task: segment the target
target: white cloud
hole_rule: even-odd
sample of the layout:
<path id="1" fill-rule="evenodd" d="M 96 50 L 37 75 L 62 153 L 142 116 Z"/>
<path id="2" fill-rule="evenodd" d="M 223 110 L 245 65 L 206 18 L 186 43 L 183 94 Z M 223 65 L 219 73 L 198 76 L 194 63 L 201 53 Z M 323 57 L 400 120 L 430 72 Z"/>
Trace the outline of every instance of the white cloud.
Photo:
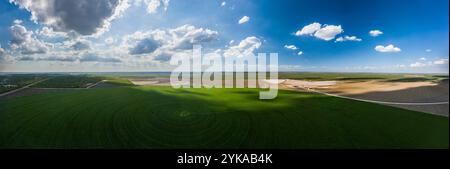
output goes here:
<path id="1" fill-rule="evenodd" d="M 9 62 L 13 61 L 13 59 L 9 53 L 7 53 L 7 51 L 0 46 L 0 63 Z M 0 70 L 1 72 L 3 67 L 1 66 L 0 66 Z"/>
<path id="2" fill-rule="evenodd" d="M 303 51 L 300 51 L 296 54 L 300 56 L 301 55 L 303 55 Z"/>
<path id="3" fill-rule="evenodd" d="M 78 60 L 81 62 L 107 62 L 114 63 L 121 62 L 121 60 L 117 58 L 111 57 L 103 57 L 96 55 L 98 54 L 92 53 L 84 53 Z"/>
<path id="4" fill-rule="evenodd" d="M 70 47 L 74 50 L 79 51 L 83 50 L 87 50 L 91 49 L 91 45 L 90 42 L 89 42 L 85 40 L 81 40 L 74 42 Z"/>
<path id="5" fill-rule="evenodd" d="M 109 37 L 104 40 L 105 42 L 105 44 L 110 45 L 114 43 L 115 41 L 116 40 L 112 37 Z"/>
<path id="6" fill-rule="evenodd" d="M 24 22 L 22 20 L 16 19 L 12 22 L 15 24 L 20 25 Z"/>
<path id="7" fill-rule="evenodd" d="M 5 60 L 6 53 L 4 49 L 0 46 L 0 61 L 1 63 L 4 59 Z"/>
<path id="8" fill-rule="evenodd" d="M 74 31 L 80 34 L 85 35 L 101 34 L 109 29 L 110 22 L 118 17 L 129 7 L 128 0 L 97 0 L 93 1 L 89 0 L 76 0 L 78 1 L 70 0 L 10 0 L 10 2 L 19 6 L 31 12 L 31 20 L 37 23 L 41 23 L 49 27 L 58 32 L 67 32 Z"/>
<path id="9" fill-rule="evenodd" d="M 448 59 L 438 59 L 434 61 L 424 62 L 426 60 L 421 60 L 420 62 L 416 62 L 409 65 L 412 68 L 417 68 L 430 67 L 444 65 L 448 65 L 449 61 Z"/>
<path id="10" fill-rule="evenodd" d="M 378 44 L 375 48 L 376 51 L 385 53 L 386 52 L 399 52 L 402 50 L 399 48 L 394 46 L 394 45 L 391 44 L 386 46 L 379 45 Z"/>
<path id="11" fill-rule="evenodd" d="M 154 51 L 160 47 L 161 47 L 162 44 L 158 41 L 154 39 L 150 38 L 146 38 L 138 42 L 135 46 L 130 49 L 129 53 L 132 55 L 146 54 L 154 52 Z"/>
<path id="12" fill-rule="evenodd" d="M 36 33 L 37 35 L 49 38 L 67 38 L 70 36 L 66 33 L 64 32 L 56 32 L 51 28 L 45 26 L 43 27 L 39 30 L 36 31 Z"/>
<path id="13" fill-rule="evenodd" d="M 355 36 L 343 36 L 345 37 L 341 37 L 337 38 L 335 42 L 339 42 L 350 41 L 355 41 L 359 42 L 363 40 Z"/>
<path id="14" fill-rule="evenodd" d="M 192 49 L 192 45 L 195 44 L 207 42 L 210 42 L 218 39 L 218 32 L 209 29 L 197 28 L 191 25 L 184 25 L 179 27 L 168 31 L 171 35 L 173 40 L 173 48 L 182 49 Z"/>
<path id="15" fill-rule="evenodd" d="M 165 12 L 166 11 L 167 11 L 169 4 L 170 0 L 136 0 L 134 4 L 137 6 L 145 5 L 148 13 L 152 14 L 157 12 L 160 7 L 162 6 Z"/>
<path id="16" fill-rule="evenodd" d="M 340 26 L 330 25 L 323 25 L 323 27 L 322 28 L 322 24 L 315 22 L 313 23 L 305 26 L 300 30 L 299 30 L 294 34 L 297 36 L 309 35 L 314 36 L 317 38 L 328 41 L 334 39 L 336 36 L 337 35 L 342 33 L 343 31 L 342 27 L 339 25 Z"/>
<path id="17" fill-rule="evenodd" d="M 340 25 L 338 26 L 332 25 L 328 25 L 324 27 L 315 32 L 314 36 L 320 39 L 322 39 L 328 41 L 334 39 L 336 35 L 341 34 L 343 31 L 342 27 Z"/>
<path id="18" fill-rule="evenodd" d="M 191 25 L 185 25 L 171 29 L 157 29 L 144 32 L 136 32 L 132 34 L 123 36 L 121 39 L 115 39 L 112 37 L 106 37 L 103 39 L 98 39 L 88 36 L 80 36 L 53 43 L 49 43 L 36 39 L 32 31 L 28 31 L 21 25 L 14 25 L 12 30 L 16 34 L 10 43 L 13 50 L 22 54 L 15 57 L 17 61 L 33 61 L 64 62 L 70 62 L 79 63 L 84 62 L 120 63 L 126 65 L 140 64 L 161 63 L 169 60 L 174 55 L 181 53 L 187 53 L 191 49 L 193 44 L 204 44 L 218 39 L 218 32 L 202 28 L 197 28 Z M 34 50 L 31 42 L 40 42 L 46 46 L 45 50 Z M 46 32 L 50 31 L 42 29 L 42 38 Z M 31 50 L 36 55 L 29 55 Z M 113 46 L 107 44 L 118 44 Z"/>
<path id="19" fill-rule="evenodd" d="M 406 65 L 402 64 L 398 64 L 393 67 L 395 68 L 400 68 L 401 69 L 406 68 Z"/>
<path id="20" fill-rule="evenodd" d="M 449 63 L 449 59 L 440 59 L 433 62 L 435 65 L 441 65 L 448 64 Z"/>
<path id="21" fill-rule="evenodd" d="M 230 40 L 229 45 L 232 45 L 234 42 L 234 40 Z"/>
<path id="22" fill-rule="evenodd" d="M 379 30 L 372 30 L 369 32 L 370 36 L 375 37 L 376 37 L 383 34 L 383 32 Z"/>
<path id="23" fill-rule="evenodd" d="M 418 68 L 427 66 L 427 64 L 420 62 L 417 62 L 410 64 L 410 67 L 414 68 Z"/>
<path id="24" fill-rule="evenodd" d="M 0 44 L 0 56 L 4 55 L 6 52 L 5 51 L 1 46 Z"/>
<path id="25" fill-rule="evenodd" d="M 294 45 L 284 45 L 284 48 L 292 50 L 297 50 L 298 48 Z"/>
<path id="26" fill-rule="evenodd" d="M 251 17 L 245 16 L 243 16 L 238 22 L 239 24 L 243 24 L 249 22 L 250 18 Z"/>
<path id="27" fill-rule="evenodd" d="M 421 58 L 419 58 L 419 60 L 424 61 L 428 60 L 424 57 Z"/>
<path id="28" fill-rule="evenodd" d="M 432 50 L 431 49 L 427 49 L 424 51 L 428 52 L 432 52 Z"/>
<path id="29" fill-rule="evenodd" d="M 221 6 L 225 6 L 226 4 L 226 2 L 224 0 L 221 4 Z"/>
<path id="30" fill-rule="evenodd" d="M 308 35 L 312 35 L 321 28 L 321 24 L 316 22 L 313 23 L 303 27 L 302 29 L 297 31 L 295 34 L 297 36 Z"/>
<path id="31" fill-rule="evenodd" d="M 22 54 L 26 55 L 33 54 L 39 54 L 46 53 L 49 49 L 50 46 L 44 42 L 35 38 L 32 31 L 28 31 L 22 24 L 21 26 L 22 21 L 15 21 L 13 26 L 10 27 L 10 31 L 12 38 L 10 42 L 11 49 L 18 51 Z"/>
<path id="32" fill-rule="evenodd" d="M 128 54 L 136 56 L 142 56 L 147 58 L 151 58 L 158 61 L 168 61 L 174 55 L 178 53 L 186 53 L 186 51 L 192 49 L 193 45 L 196 44 L 208 43 L 214 41 L 218 39 L 218 32 L 207 29 L 201 28 L 197 28 L 191 25 L 184 25 L 179 27 L 171 29 L 167 29 L 163 30 L 158 29 L 145 32 L 136 32 L 130 35 L 126 35 L 123 39 L 122 44 L 120 48 Z"/>
<path id="33" fill-rule="evenodd" d="M 262 43 L 261 40 L 253 36 L 249 37 L 248 37 L 241 41 L 238 45 L 232 46 L 225 50 L 224 55 L 226 57 L 237 57 L 248 56 L 255 53 L 252 52 L 257 49 L 261 47 Z"/>

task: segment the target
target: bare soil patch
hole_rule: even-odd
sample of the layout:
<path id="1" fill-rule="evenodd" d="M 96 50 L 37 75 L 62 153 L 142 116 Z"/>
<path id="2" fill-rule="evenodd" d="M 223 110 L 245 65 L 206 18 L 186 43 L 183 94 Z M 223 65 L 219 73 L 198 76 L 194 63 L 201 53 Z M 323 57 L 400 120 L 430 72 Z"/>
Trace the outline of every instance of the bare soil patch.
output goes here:
<path id="1" fill-rule="evenodd" d="M 342 96 L 346 96 L 351 98 L 385 102 L 406 103 L 428 103 L 449 102 L 449 85 L 448 80 L 443 80 L 438 83 L 427 81 L 423 82 L 419 81 L 406 82 L 390 81 L 378 80 L 362 81 L 322 81 L 314 82 L 294 80 L 287 80 L 281 85 L 281 88 L 294 89 L 298 90 L 311 89 L 322 92 Z M 392 105 L 393 106 L 418 111 L 447 116 L 449 115 L 449 104 L 429 105 Z"/>

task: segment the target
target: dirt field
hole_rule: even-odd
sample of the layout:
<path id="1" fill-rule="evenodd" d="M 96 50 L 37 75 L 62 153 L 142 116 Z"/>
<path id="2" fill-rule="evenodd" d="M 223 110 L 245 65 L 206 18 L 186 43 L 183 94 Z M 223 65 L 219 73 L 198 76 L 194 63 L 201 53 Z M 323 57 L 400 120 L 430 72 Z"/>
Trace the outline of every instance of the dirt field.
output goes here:
<path id="1" fill-rule="evenodd" d="M 154 85 L 170 85 L 170 79 L 168 78 L 130 78 L 129 80 L 135 85 L 141 86 Z"/>
<path id="2" fill-rule="evenodd" d="M 378 80 L 374 80 L 358 82 L 352 81 L 324 81 L 312 82 L 296 80 L 287 80 L 285 83 L 281 84 L 281 88 L 290 89 L 310 89 L 321 92 L 342 96 L 358 99 L 371 100 L 369 101 L 392 102 L 392 104 L 384 103 L 387 105 L 418 111 L 441 115 L 445 116 L 449 116 L 449 103 L 448 105 L 449 85 L 448 80 L 443 80 L 439 83 L 431 82 L 394 82 Z M 421 105 L 417 105 L 414 103 L 441 103 L 446 102 L 448 104 Z M 410 104 L 393 104 L 395 103 L 412 103 Z"/>

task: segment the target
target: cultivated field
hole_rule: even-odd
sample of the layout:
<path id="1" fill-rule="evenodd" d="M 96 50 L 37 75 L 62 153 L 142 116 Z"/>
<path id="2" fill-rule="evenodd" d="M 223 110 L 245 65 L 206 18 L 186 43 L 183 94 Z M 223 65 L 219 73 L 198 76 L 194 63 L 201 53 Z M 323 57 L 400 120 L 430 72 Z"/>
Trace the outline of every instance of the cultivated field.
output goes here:
<path id="1" fill-rule="evenodd" d="M 53 76 L 47 80 L 41 83 L 35 85 L 32 87 L 39 88 L 85 88 L 98 82 L 102 80 L 102 78 L 101 77 L 93 76 L 82 75 L 74 76 L 64 76 L 58 75 L 60 76 Z"/>
<path id="2" fill-rule="evenodd" d="M 92 88 L 67 92 L 43 92 L 26 94 L 0 100 L 0 148 L 448 148 L 449 138 L 449 121 L 446 117 L 377 104 L 340 98 L 307 91 L 293 90 L 280 90 L 276 100 L 258 100 L 259 89 L 174 89 L 168 86 L 154 85 L 134 86 L 126 79 L 115 76 L 96 76 L 98 84 Z M 405 77 L 386 77 L 378 80 L 386 81 Z M 321 79 L 330 80 L 335 79 L 328 75 Z M 368 80 L 358 77 L 355 83 Z M 82 80 L 85 85 L 87 80 Z"/>
<path id="3" fill-rule="evenodd" d="M 25 86 L 43 79 L 43 76 L 38 75 L 22 74 L 16 74 L 12 75 L 0 75 L 0 93 L 2 93 L 16 89 Z"/>

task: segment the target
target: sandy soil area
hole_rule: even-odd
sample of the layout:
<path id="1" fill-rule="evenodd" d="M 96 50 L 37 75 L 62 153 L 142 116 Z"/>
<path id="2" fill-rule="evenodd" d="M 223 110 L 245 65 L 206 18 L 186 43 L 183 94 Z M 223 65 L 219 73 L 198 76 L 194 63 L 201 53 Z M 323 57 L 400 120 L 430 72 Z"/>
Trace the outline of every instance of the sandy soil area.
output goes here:
<path id="1" fill-rule="evenodd" d="M 141 86 L 154 85 L 170 85 L 170 79 L 168 78 L 138 78 L 134 79 L 128 79 L 135 85 Z"/>
<path id="2" fill-rule="evenodd" d="M 351 95 L 368 93 L 375 92 L 382 92 L 403 90 L 412 88 L 428 86 L 437 86 L 438 84 L 430 82 L 386 82 L 374 80 L 361 82 L 343 81 L 313 81 L 291 80 L 286 80 L 282 85 L 287 88 L 303 88 L 319 90 L 324 92 L 343 95 Z"/>
<path id="3" fill-rule="evenodd" d="M 317 89 L 323 89 L 332 87 L 336 86 L 337 82 L 335 81 L 310 81 L 296 80 L 286 79 L 279 85 L 283 88 L 298 88 Z"/>
<path id="4" fill-rule="evenodd" d="M 449 102 L 449 84 L 447 79 L 439 83 L 429 82 L 388 82 L 380 80 L 375 80 L 359 82 L 345 81 L 322 81 L 314 82 L 295 80 L 286 80 L 281 86 L 282 88 L 289 89 L 295 89 L 299 90 L 310 89 L 326 93 L 358 99 L 387 102 L 400 103 L 426 103 Z M 429 105 L 405 105 L 387 104 L 387 105 L 418 111 L 441 115 L 445 116 L 449 116 L 449 104 Z"/>
<path id="5" fill-rule="evenodd" d="M 436 83 L 428 82 L 388 82 L 378 81 L 372 80 L 374 81 L 358 82 L 343 82 L 337 83 L 337 84 L 324 89 L 324 91 L 326 91 L 337 94 L 348 95 L 361 94 L 375 92 L 385 92 L 403 90 L 412 88 L 434 86 L 438 85 Z"/>

